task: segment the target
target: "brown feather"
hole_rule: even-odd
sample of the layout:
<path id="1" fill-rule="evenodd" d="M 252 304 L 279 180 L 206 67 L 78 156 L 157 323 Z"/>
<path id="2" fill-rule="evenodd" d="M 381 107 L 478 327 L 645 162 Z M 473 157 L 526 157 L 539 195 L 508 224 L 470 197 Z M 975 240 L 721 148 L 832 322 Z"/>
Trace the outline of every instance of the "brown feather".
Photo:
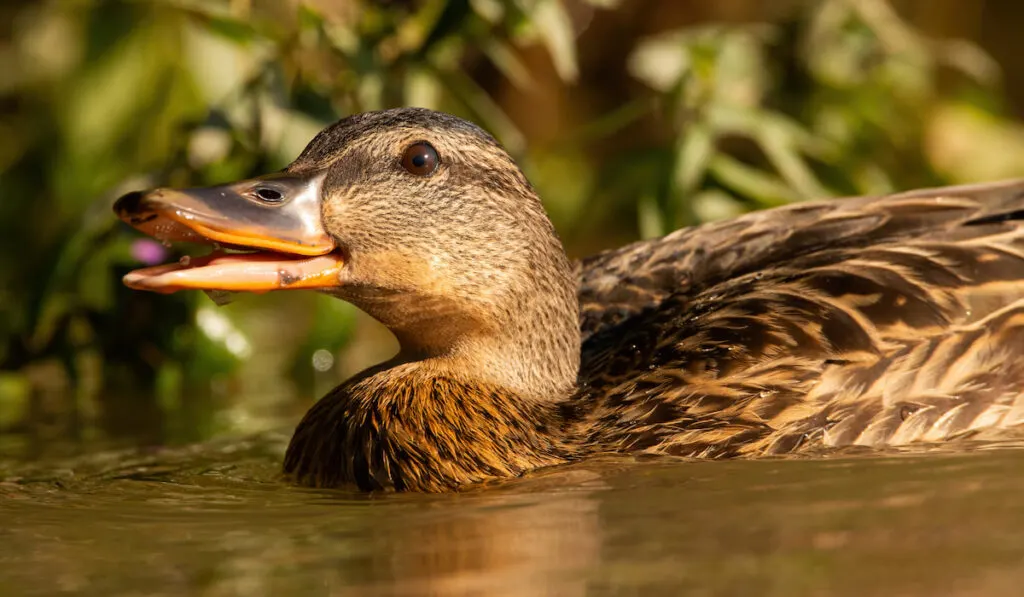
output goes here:
<path id="1" fill-rule="evenodd" d="M 400 355 L 342 385 L 311 409 L 295 433 L 284 467 L 301 482 L 318 486 L 353 485 L 366 489 L 445 491 L 603 452 L 635 452 L 709 458 L 776 454 L 849 445 L 882 446 L 949 439 L 1018 426 L 1024 419 L 1024 181 L 794 205 L 673 233 L 569 264 L 537 197 L 514 163 L 493 139 L 469 123 L 425 110 L 407 109 L 362 115 L 341 121 L 318 136 L 289 170 L 325 170 L 324 225 L 350 258 L 338 293 L 391 327 L 403 346 Z M 413 140 L 433 143 L 444 165 L 436 176 L 412 179 L 397 166 L 402 148 Z"/>
<path id="2" fill-rule="evenodd" d="M 1024 405 L 1024 328 L 1024 223 L 1017 219 L 1024 204 L 1024 184 L 1004 183 L 810 204 L 753 214 L 728 223 L 687 230 L 583 261 L 580 293 L 585 342 L 581 377 L 587 385 L 577 400 L 594 403 L 598 424 L 592 427 L 589 442 L 616 448 L 701 456 L 781 453 L 821 446 L 905 444 L 916 440 L 942 441 L 985 427 L 1009 427 L 1019 423 Z M 607 277 L 624 274 L 645 298 L 620 307 L 606 291 L 614 285 Z M 676 277 L 687 280 L 686 288 L 672 293 L 663 282 L 672 264 L 656 255 L 678 254 Z M 634 316 L 622 317 L 624 310 L 643 303 Z M 693 256 L 695 244 L 704 247 L 698 262 Z M 657 277 L 640 277 L 653 268 L 661 271 Z M 659 412 L 657 420 L 636 412 Z"/>

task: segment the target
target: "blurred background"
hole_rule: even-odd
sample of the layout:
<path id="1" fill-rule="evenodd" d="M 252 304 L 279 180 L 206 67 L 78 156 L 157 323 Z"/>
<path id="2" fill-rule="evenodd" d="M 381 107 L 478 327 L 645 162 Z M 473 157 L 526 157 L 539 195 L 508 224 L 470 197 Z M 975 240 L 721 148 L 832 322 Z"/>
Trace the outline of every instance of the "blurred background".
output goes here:
<path id="1" fill-rule="evenodd" d="M 343 302 L 303 292 L 237 298 L 223 307 L 199 292 L 160 296 L 126 290 L 118 280 L 134 266 L 179 258 L 188 248 L 160 246 L 117 223 L 109 207 L 122 192 L 149 186 L 213 184 L 282 168 L 328 123 L 354 112 L 406 105 L 434 107 L 474 120 L 499 137 L 536 185 L 572 257 L 679 228 L 795 201 L 1024 176 L 1024 36 L 1024 5 L 1006 0 L 393 0 L 309 0 L 7 1 L 0 5 L 0 408 L 0 460 L 32 459 L 114 447 L 165 445 L 289 426 L 320 395 L 359 369 L 389 357 L 396 347 L 385 330 Z"/>

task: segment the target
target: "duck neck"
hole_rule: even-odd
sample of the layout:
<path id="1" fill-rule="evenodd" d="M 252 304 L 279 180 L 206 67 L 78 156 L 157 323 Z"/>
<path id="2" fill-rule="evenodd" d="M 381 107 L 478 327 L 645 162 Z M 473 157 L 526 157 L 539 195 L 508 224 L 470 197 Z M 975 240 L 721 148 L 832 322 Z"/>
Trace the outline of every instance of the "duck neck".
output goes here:
<path id="1" fill-rule="evenodd" d="M 489 247 L 501 247 L 503 254 L 473 262 L 468 255 L 463 261 L 473 265 L 460 268 L 450 267 L 440 276 L 417 255 L 353 258 L 348 279 L 333 294 L 357 306 L 385 325 L 396 337 L 402 350 L 390 365 L 419 362 L 428 370 L 455 372 L 460 378 L 503 388 L 527 402 L 560 402 L 573 392 L 580 364 L 580 338 L 576 281 L 567 257 L 549 222 L 544 218 L 542 231 L 523 236 L 480 240 L 477 244 Z M 404 265 L 402 279 L 381 283 L 382 272 L 395 271 L 395 261 Z M 428 281 L 405 285 L 405 277 L 425 277 Z"/>
<path id="2" fill-rule="evenodd" d="M 424 329 L 412 329 L 407 319 L 402 327 L 392 328 L 402 349 L 392 364 L 418 363 L 421 370 L 470 380 L 481 385 L 499 387 L 527 403 L 556 403 L 566 400 L 574 390 L 580 362 L 580 338 L 575 294 L 565 297 L 544 295 L 524 296 L 504 301 L 508 308 L 491 310 L 487 317 L 462 316 L 443 309 L 435 318 L 425 317 L 416 321 Z"/>
<path id="3" fill-rule="evenodd" d="M 559 405 L 523 399 L 505 388 L 484 382 L 459 379 L 446 363 L 429 359 L 368 370 L 321 399 L 307 414 L 294 434 L 285 459 L 285 471 L 304 484 L 323 487 L 354 486 L 364 490 L 446 491 L 482 481 L 518 476 L 532 469 L 566 462 L 572 458 L 572 450 L 563 438 L 564 422 Z"/>
<path id="4" fill-rule="evenodd" d="M 432 250 L 376 249 L 352 244 L 345 277 L 335 294 L 362 309 L 393 331 L 402 348 L 396 359 L 358 375 L 316 404 L 297 429 L 286 458 L 286 469 L 305 483 L 317 485 L 353 484 L 365 489 L 406 489 L 440 491 L 491 478 L 516 476 L 530 469 L 566 461 L 570 454 L 561 440 L 563 403 L 573 394 L 580 362 L 580 339 L 575 278 L 563 249 L 536 197 L 523 197 L 518 212 L 508 211 L 506 224 L 460 230 L 459 237 Z M 445 255 L 435 261 L 427 255 Z"/>

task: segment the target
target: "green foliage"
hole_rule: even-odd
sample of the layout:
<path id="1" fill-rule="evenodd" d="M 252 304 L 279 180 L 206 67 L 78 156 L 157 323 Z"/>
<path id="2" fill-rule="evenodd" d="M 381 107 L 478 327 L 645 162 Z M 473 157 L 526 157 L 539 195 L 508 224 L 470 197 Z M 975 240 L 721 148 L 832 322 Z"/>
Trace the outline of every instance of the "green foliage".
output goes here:
<path id="1" fill-rule="evenodd" d="M 122 411 L 158 411 L 156 440 L 195 438 L 252 424 L 212 416 L 228 408 L 234 394 L 283 376 L 298 380 L 303 397 L 325 378 L 313 370 L 314 357 L 357 345 L 362 324 L 351 307 L 321 296 L 267 297 L 218 310 L 202 295 L 155 296 L 125 290 L 118 280 L 135 262 L 138 236 L 114 221 L 109 205 L 123 191 L 154 185 L 205 185 L 284 167 L 320 128 L 342 115 L 400 105 L 420 105 L 459 113 L 492 131 L 523 164 L 572 248 L 607 246 L 609 240 L 659 235 L 677 227 L 804 199 L 1020 174 L 1024 130 L 1001 114 L 997 67 L 973 44 L 927 39 L 894 13 L 884 0 L 804 2 L 773 22 L 740 25 L 706 24 L 635 40 L 626 67 L 638 85 L 617 110 L 586 114 L 581 127 L 552 144 L 529 144 L 499 90 L 577 85 L 580 97 L 611 92 L 582 71 L 580 30 L 588 20 L 628 6 L 607 0 L 424 0 L 417 2 L 330 0 L 270 3 L 163 0 L 151 2 L 30 3 L 14 11 L 13 37 L 4 49 L 13 67 L 0 76 L 0 93 L 12 109 L 0 115 L 0 319 L 0 425 L 16 429 L 50 385 L 70 396 L 62 407 L 105 436 L 124 434 Z M 533 47 L 541 48 L 555 77 L 538 75 Z M 32 373 L 61 370 L 66 376 Z"/>
<path id="2" fill-rule="evenodd" d="M 713 25 L 666 33 L 640 42 L 628 61 L 631 73 L 658 93 L 660 115 L 673 132 L 672 148 L 662 157 L 662 185 L 649 188 L 639 201 L 644 236 L 661 235 L 677 227 L 794 201 L 848 194 L 875 194 L 972 178 L 953 163 L 937 164 L 929 135 L 944 110 L 991 102 L 999 71 L 977 47 L 963 42 L 941 42 L 925 38 L 900 20 L 884 0 L 822 0 L 783 23 L 725 27 Z M 954 76 L 953 94 L 940 88 L 938 82 L 943 70 Z M 1014 165 L 992 176 L 1019 175 L 1023 170 Z M 1006 124 L 996 113 L 989 117 Z"/>

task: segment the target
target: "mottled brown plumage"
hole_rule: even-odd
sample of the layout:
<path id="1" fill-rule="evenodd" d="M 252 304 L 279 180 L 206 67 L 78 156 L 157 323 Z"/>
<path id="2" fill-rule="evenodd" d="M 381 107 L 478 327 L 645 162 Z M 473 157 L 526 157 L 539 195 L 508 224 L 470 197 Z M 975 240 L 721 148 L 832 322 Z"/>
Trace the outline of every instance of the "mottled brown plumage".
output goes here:
<path id="1" fill-rule="evenodd" d="M 504 388 L 477 382 L 469 382 L 407 363 L 369 375 L 360 376 L 321 400 L 309 412 L 293 437 L 285 462 L 286 470 L 296 475 L 301 482 L 324 487 L 352 483 L 364 489 L 443 491 L 490 479 L 517 476 L 536 468 L 565 462 L 574 452 L 560 426 L 563 419 L 551 405 L 527 401 Z"/>
<path id="2" fill-rule="evenodd" d="M 946 440 L 985 428 L 1011 428 L 1024 420 L 1024 183 L 1012 182 L 921 191 L 879 198 L 857 198 L 800 205 L 753 214 L 728 222 L 690 229 L 587 259 L 580 265 L 583 344 L 582 390 L 573 399 L 593 405 L 581 432 L 589 430 L 588 443 L 623 450 L 705 457 L 786 453 L 809 448 L 851 445 L 880 446 Z"/>
<path id="3" fill-rule="evenodd" d="M 465 121 L 426 110 L 401 109 L 346 118 L 320 134 L 286 172 L 299 177 L 323 177 L 321 222 L 345 256 L 345 267 L 332 293 L 364 309 L 390 328 L 402 344 L 397 357 L 348 381 L 319 402 L 300 423 L 286 457 L 285 470 L 304 484 L 440 492 L 602 453 L 621 452 L 706 457 L 754 456 L 849 445 L 881 446 L 943 440 L 1018 426 L 1024 416 L 1024 181 L 794 205 L 670 234 L 569 264 L 535 193 L 512 160 L 489 135 Z M 400 167 L 402 149 L 422 140 L 436 147 L 442 166 L 431 177 L 414 176 Z"/>

